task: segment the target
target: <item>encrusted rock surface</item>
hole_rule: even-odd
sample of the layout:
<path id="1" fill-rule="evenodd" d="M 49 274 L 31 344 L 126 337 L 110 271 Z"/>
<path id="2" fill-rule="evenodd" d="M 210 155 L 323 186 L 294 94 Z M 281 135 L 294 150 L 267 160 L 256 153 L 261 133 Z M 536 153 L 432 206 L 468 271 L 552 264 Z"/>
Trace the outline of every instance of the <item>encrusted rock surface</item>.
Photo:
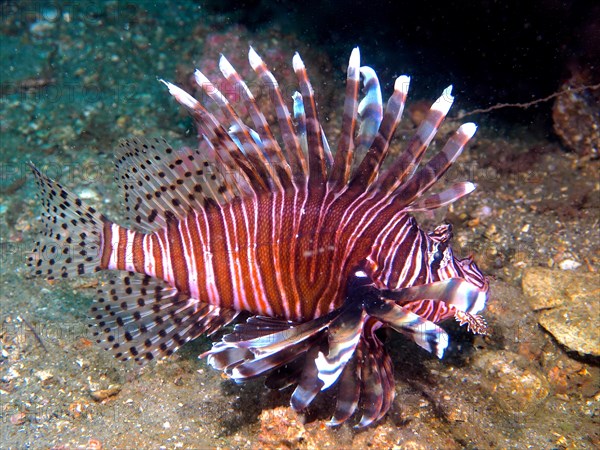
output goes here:
<path id="1" fill-rule="evenodd" d="M 571 271 L 561 271 L 538 267 L 528 269 L 524 272 L 522 284 L 524 293 L 529 297 L 532 309 L 541 311 L 538 317 L 538 321 L 541 326 L 554 336 L 556 340 L 570 350 L 583 355 L 600 356 L 600 332 L 596 322 L 600 314 L 600 277 L 595 273 L 583 273 Z"/>
<path id="2" fill-rule="evenodd" d="M 531 367 L 525 357 L 511 352 L 504 351 L 500 352 L 483 352 L 477 355 L 473 364 L 484 371 L 487 380 L 486 387 L 490 395 L 494 400 L 505 412 L 520 415 L 533 412 L 540 403 L 545 400 L 549 392 L 547 381 L 543 375 Z"/>
<path id="3" fill-rule="evenodd" d="M 600 150 L 600 90 L 586 89 L 578 91 L 579 87 L 590 84 L 587 76 L 577 73 L 564 83 L 560 90 L 570 90 L 557 97 L 553 107 L 552 116 L 555 133 L 561 138 L 564 145 L 573 151 L 581 155 L 598 155 Z"/>

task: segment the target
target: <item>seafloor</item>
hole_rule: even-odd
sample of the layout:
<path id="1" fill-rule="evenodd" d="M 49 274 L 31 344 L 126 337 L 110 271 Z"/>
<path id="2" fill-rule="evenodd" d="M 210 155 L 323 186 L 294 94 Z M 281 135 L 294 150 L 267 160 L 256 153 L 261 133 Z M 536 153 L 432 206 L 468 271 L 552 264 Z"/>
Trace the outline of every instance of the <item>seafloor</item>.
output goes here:
<path id="1" fill-rule="evenodd" d="M 192 125 L 156 78 L 163 77 L 184 85 L 194 66 L 214 72 L 217 55 L 222 52 L 247 73 L 245 54 L 249 43 L 279 68 L 278 76 L 289 79 L 292 51 L 301 50 L 326 117 L 331 142 L 336 135 L 343 92 L 343 68 L 330 63 L 326 53 L 273 26 L 257 34 L 193 3 L 182 2 L 180 7 L 143 7 L 117 2 L 69 3 L 63 8 L 28 2 L 3 3 L 0 27 L 0 149 L 0 346 L 0 448 L 478 448 L 592 449 L 600 447 L 600 407 L 598 309 L 600 257 L 599 222 L 599 160 L 567 152 L 555 138 L 530 132 L 527 126 L 506 128 L 483 118 L 477 137 L 448 176 L 451 181 L 469 179 L 479 184 L 476 192 L 438 214 L 418 218 L 425 228 L 445 219 L 454 225 L 456 254 L 473 254 L 491 280 L 491 297 L 484 313 L 490 328 L 489 336 L 473 338 L 456 324 L 448 324 L 452 343 L 444 359 L 438 360 L 391 332 L 387 341 L 396 369 L 396 400 L 384 420 L 362 431 L 347 424 L 333 430 L 324 425 L 331 413 L 333 396 L 326 394 L 303 416 L 288 409 L 289 393 L 266 390 L 259 381 L 237 386 L 195 357 L 211 345 L 207 338 L 189 344 L 174 356 L 142 369 L 117 362 L 93 343 L 87 328 L 87 312 L 97 279 L 89 278 L 66 284 L 30 278 L 23 261 L 35 238 L 41 210 L 26 162 L 31 161 L 110 217 L 119 220 L 120 206 L 112 171 L 112 153 L 120 138 L 131 136 L 162 136 L 176 143 L 194 141 Z M 442 138 L 459 125 L 450 119 L 439 132 Z M 406 119 L 399 136 L 408 136 L 414 125 Z"/>

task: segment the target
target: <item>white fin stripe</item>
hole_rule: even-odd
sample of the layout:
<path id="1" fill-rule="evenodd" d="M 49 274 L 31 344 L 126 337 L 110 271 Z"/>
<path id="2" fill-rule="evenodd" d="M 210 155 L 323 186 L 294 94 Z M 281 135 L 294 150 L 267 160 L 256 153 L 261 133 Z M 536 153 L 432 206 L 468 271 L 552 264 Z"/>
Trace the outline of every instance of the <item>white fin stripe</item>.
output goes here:
<path id="1" fill-rule="evenodd" d="M 202 243 L 203 251 L 203 260 L 206 277 L 206 287 L 209 297 L 208 302 L 215 305 L 220 306 L 221 302 L 220 296 L 216 284 L 214 267 L 212 258 L 212 254 L 210 251 L 210 235 L 207 216 L 206 218 L 206 212 L 202 209 L 200 212 L 205 227 L 200 226 L 200 216 L 196 214 L 196 222 L 199 235 Z M 201 232 L 204 227 L 205 233 Z"/>
<path id="2" fill-rule="evenodd" d="M 256 257 L 257 245 L 258 217 L 258 212 L 255 203 L 252 201 L 252 229 L 250 226 L 250 220 L 245 204 L 240 205 L 248 238 L 247 253 L 246 251 L 249 269 L 249 275 L 257 301 L 265 305 L 266 310 L 265 315 L 273 315 L 273 311 L 266 293 L 266 287 L 263 280 L 261 271 Z"/>
<path id="3" fill-rule="evenodd" d="M 143 237 L 144 259 L 144 268 L 145 274 L 151 276 L 155 276 L 156 272 L 156 263 L 154 257 L 153 251 L 153 247 L 151 235 L 146 235 Z"/>
<path id="4" fill-rule="evenodd" d="M 111 226 L 111 239 L 110 250 L 111 252 L 108 267 L 109 270 L 114 270 L 118 268 L 118 250 L 120 237 L 119 236 L 119 232 L 120 226 L 113 223 Z"/>
<path id="5" fill-rule="evenodd" d="M 288 299 L 294 307 L 295 317 L 301 317 L 301 303 L 298 289 L 296 288 L 297 284 L 294 277 L 295 269 L 294 265 L 295 263 L 295 246 L 294 246 L 290 256 L 289 254 L 289 265 L 288 267 L 292 284 L 295 288 L 290 290 L 293 296 L 290 300 Z M 301 217 L 299 217 L 300 209 L 298 208 L 300 191 L 296 189 L 294 196 L 292 207 L 293 215 L 293 225 L 292 227 L 294 235 L 292 237 L 298 234 L 298 231 Z M 305 182 L 302 188 L 302 192 L 306 200 L 307 192 L 307 186 Z"/>
<path id="6" fill-rule="evenodd" d="M 125 255 L 125 270 L 132 272 L 135 272 L 133 253 L 133 245 L 136 232 L 131 230 L 127 230 L 126 237 L 127 241 Z"/>
<path id="7" fill-rule="evenodd" d="M 381 239 L 380 250 L 386 252 L 383 261 L 381 269 L 385 280 L 384 284 L 388 287 L 392 274 L 394 257 L 399 244 L 405 239 L 410 229 L 410 221 L 408 221 L 396 232 L 395 227 L 404 217 L 398 219 L 393 221 L 393 225 L 386 234 L 386 237 Z M 382 260 L 378 256 L 377 260 Z M 390 235 L 393 231 L 394 235 Z"/>
<path id="8" fill-rule="evenodd" d="M 327 212 L 330 205 L 328 199 L 329 201 L 329 183 L 325 183 L 325 192 L 323 196 L 323 200 L 320 205 L 319 210 L 317 222 L 315 230 L 315 235 L 316 237 L 313 242 L 312 254 L 318 254 L 319 250 L 320 242 L 319 236 L 321 236 L 324 223 Z M 317 276 L 317 258 L 311 258 L 311 266 L 309 275 L 309 279 L 311 283 L 315 283 Z M 325 301 L 325 298 L 322 299 Z"/>
<path id="9" fill-rule="evenodd" d="M 280 272 L 281 268 L 280 247 L 280 237 L 283 233 L 281 231 L 282 216 L 284 208 L 285 196 L 282 195 L 279 204 L 280 208 L 277 208 L 278 205 L 279 195 L 275 193 L 271 199 L 272 204 L 271 209 L 272 232 L 270 245 L 273 258 L 273 262 L 275 269 L 275 275 L 276 283 L 280 296 L 281 304 L 284 311 L 285 317 L 291 317 L 290 305 L 286 295 L 286 290 Z M 268 300 L 266 303 L 268 306 Z"/>
<path id="10" fill-rule="evenodd" d="M 375 255 L 372 254 L 371 257 L 373 257 L 374 261 L 381 261 L 382 256 L 382 252 L 386 251 L 385 242 L 387 241 L 388 237 L 393 231 L 398 222 L 403 218 L 401 217 L 396 217 L 395 219 L 388 222 L 382 229 L 376 238 L 374 248 L 378 249 Z M 385 268 L 385 263 L 381 267 L 382 272 Z"/>
<path id="11" fill-rule="evenodd" d="M 291 274 L 294 288 L 293 290 L 297 296 L 295 301 L 296 309 L 296 317 L 302 317 L 302 302 L 300 296 L 300 284 L 296 278 L 295 262 L 297 257 L 296 252 L 298 249 L 298 245 L 294 245 L 294 249 L 292 253 L 292 270 Z M 298 236 L 302 220 L 302 215 L 304 212 L 309 196 L 309 185 L 307 182 L 303 187 L 304 193 L 303 191 L 304 197 L 302 201 L 302 207 L 294 209 L 294 212 L 298 219 L 294 230 L 294 234 L 290 237 L 294 239 Z"/>
<path id="12" fill-rule="evenodd" d="M 180 221 L 178 225 L 179 230 L 182 240 L 183 253 L 185 258 L 188 275 L 188 289 L 192 298 L 199 298 L 198 285 L 198 267 L 193 250 L 193 244 L 191 234 L 189 228 L 189 222 L 192 216 L 188 216 L 185 220 Z"/>
<path id="13" fill-rule="evenodd" d="M 422 259 L 418 256 L 422 256 L 420 251 L 421 243 L 421 236 L 417 229 L 416 237 L 412 242 L 408 243 L 410 246 L 410 250 L 406 259 L 403 263 L 401 273 L 396 282 L 395 289 L 399 289 L 401 285 L 410 286 L 414 284 L 414 282 L 421 270 L 421 263 Z"/>
<path id="14" fill-rule="evenodd" d="M 163 279 L 167 281 L 170 285 L 174 285 L 174 280 L 170 253 L 169 240 L 167 234 L 168 234 L 166 228 L 156 233 L 158 245 L 159 245 L 162 263 L 163 275 Z"/>
<path id="15" fill-rule="evenodd" d="M 240 310 L 250 310 L 244 287 L 244 280 L 239 255 L 239 244 L 237 240 L 238 235 L 236 221 L 231 206 L 226 207 L 227 217 L 223 209 L 220 210 L 225 234 L 227 254 L 226 258 L 229 266 L 230 280 L 233 289 L 234 303 L 239 306 Z M 229 232 L 229 223 L 233 229 L 233 237 Z"/>

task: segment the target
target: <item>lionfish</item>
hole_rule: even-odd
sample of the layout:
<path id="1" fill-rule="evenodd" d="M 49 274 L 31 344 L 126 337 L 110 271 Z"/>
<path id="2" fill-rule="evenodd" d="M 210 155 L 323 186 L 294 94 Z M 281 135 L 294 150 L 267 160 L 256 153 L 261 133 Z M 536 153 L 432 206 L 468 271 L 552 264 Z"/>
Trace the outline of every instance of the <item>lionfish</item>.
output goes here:
<path id="1" fill-rule="evenodd" d="M 352 51 L 348 65 L 341 134 L 333 154 L 317 116 L 316 100 L 303 62 L 297 52 L 292 63 L 299 84 L 291 114 L 274 77 L 258 54 L 250 47 L 248 63 L 268 88 L 280 134 L 277 138 L 249 88 L 223 55 L 218 64 L 225 80 L 237 89 L 255 127 L 249 127 L 223 93 L 198 69 L 194 79 L 210 100 L 214 112 L 173 83 L 162 80 L 171 94 L 192 116 L 199 130 L 199 147 L 174 149 L 162 139 L 132 139 L 123 141 L 116 153 L 116 179 L 122 189 L 130 229 L 114 223 L 32 165 L 45 211 L 41 216 L 46 230 L 28 260 L 36 275 L 60 279 L 102 271 L 118 271 L 101 283 L 90 311 L 97 340 L 119 360 L 133 359 L 140 363 L 171 354 L 189 340 L 216 332 L 243 312 L 250 314 L 203 355 L 211 366 L 238 382 L 265 375 L 268 388 L 295 386 L 290 405 L 299 412 L 307 408 L 319 392 L 337 386 L 336 406 L 329 425 L 339 425 L 361 410 L 360 428 L 383 418 L 394 400 L 393 364 L 376 330 L 387 326 L 409 337 L 419 346 L 441 358 L 448 344 L 448 334 L 436 324 L 453 317 L 474 333 L 486 333 L 486 323 L 479 315 L 488 297 L 488 282 L 470 257 L 461 260 L 452 254 L 450 225 L 441 225 L 430 233 L 419 228 L 411 212 L 438 209 L 475 190 L 471 182 L 459 182 L 441 192 L 424 196 L 457 158 L 477 128 L 472 122 L 461 125 L 438 153 L 419 169 L 420 160 L 453 102 L 450 85 L 436 101 L 400 155 L 383 164 L 390 152 L 390 143 L 403 112 L 410 78 L 400 75 L 384 109 L 377 73 L 368 66 L 361 67 L 358 47 Z M 365 95 L 359 103 L 361 77 Z"/>

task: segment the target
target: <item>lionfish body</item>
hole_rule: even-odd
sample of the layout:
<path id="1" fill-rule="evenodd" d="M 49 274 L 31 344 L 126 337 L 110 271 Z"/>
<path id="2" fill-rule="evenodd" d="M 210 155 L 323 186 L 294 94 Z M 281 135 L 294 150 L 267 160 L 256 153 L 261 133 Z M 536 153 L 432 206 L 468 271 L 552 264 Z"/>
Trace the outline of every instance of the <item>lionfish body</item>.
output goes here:
<path id="1" fill-rule="evenodd" d="M 394 396 L 393 365 L 375 331 L 388 326 L 412 338 L 419 346 L 441 357 L 448 343 L 447 335 L 436 323 L 454 317 L 474 332 L 485 333 L 485 322 L 476 314 L 484 307 L 488 292 L 488 283 L 471 259 L 455 259 L 449 245 L 452 229 L 446 224 L 429 233 L 421 230 L 409 213 L 443 206 L 474 190 L 472 183 L 457 183 L 441 193 L 424 195 L 456 159 L 475 131 L 474 124 L 463 124 L 438 154 L 418 170 L 419 161 L 452 103 L 448 87 L 401 153 L 385 170 L 381 169 L 404 106 L 409 78 L 400 76 L 384 109 L 376 73 L 370 67 L 360 67 L 358 49 L 353 50 L 349 64 L 341 138 L 333 156 L 318 120 L 313 91 L 299 55 L 292 61 L 300 84 L 291 115 L 271 72 L 252 48 L 248 60 L 262 82 L 269 86 L 280 132 L 279 142 L 244 82 L 223 56 L 219 64 L 224 77 L 239 90 L 255 128 L 247 127 L 223 94 L 198 70 L 195 80 L 218 107 L 218 117 L 177 86 L 164 81 L 173 97 L 189 111 L 199 127 L 200 146 L 175 150 L 161 139 L 124 141 L 116 154 L 117 180 L 122 187 L 131 230 L 115 224 L 33 167 L 43 198 L 46 233 L 29 260 L 36 273 L 51 278 L 108 270 L 121 271 L 122 276 L 110 278 L 99 291 L 91 309 L 98 340 L 119 359 L 143 362 L 172 353 L 186 341 L 218 330 L 244 311 L 252 315 L 205 353 L 211 365 L 239 381 L 267 374 L 266 384 L 273 389 L 296 385 L 291 402 L 294 409 L 304 410 L 321 390 L 337 385 L 337 406 L 330 424 L 342 423 L 362 407 L 361 427 L 381 418 L 390 407 Z M 361 73 L 366 96 L 358 101 Z"/>

